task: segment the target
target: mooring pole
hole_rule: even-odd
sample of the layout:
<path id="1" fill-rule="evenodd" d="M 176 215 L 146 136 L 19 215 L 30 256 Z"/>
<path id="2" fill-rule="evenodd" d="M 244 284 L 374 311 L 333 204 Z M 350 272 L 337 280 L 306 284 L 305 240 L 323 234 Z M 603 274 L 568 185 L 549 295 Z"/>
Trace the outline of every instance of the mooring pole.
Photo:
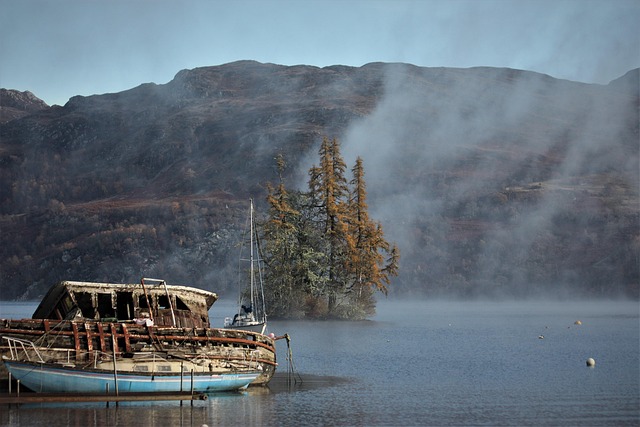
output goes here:
<path id="1" fill-rule="evenodd" d="M 116 357 L 116 353 L 115 349 L 116 343 L 115 333 L 112 333 L 112 343 L 113 363 L 114 375 L 115 393 L 117 397 L 119 395 L 118 384 L 117 368 Z M 117 403 L 116 401 L 116 405 L 117 407 Z M 112 330 L 115 331 L 115 329 Z"/>
<path id="2" fill-rule="evenodd" d="M 180 373 L 180 391 L 182 394 L 183 390 L 183 386 L 184 368 L 184 362 L 181 362 Z M 184 401 L 180 400 L 180 406 L 184 405 L 183 404 L 183 402 Z"/>
<path id="3" fill-rule="evenodd" d="M 180 392 L 183 392 L 183 386 L 184 368 L 184 362 L 181 362 L 181 371 L 180 369 L 181 375 L 180 388 Z"/>
<path id="4" fill-rule="evenodd" d="M 191 406 L 193 406 L 193 402 L 194 386 L 194 369 L 191 369 Z"/>

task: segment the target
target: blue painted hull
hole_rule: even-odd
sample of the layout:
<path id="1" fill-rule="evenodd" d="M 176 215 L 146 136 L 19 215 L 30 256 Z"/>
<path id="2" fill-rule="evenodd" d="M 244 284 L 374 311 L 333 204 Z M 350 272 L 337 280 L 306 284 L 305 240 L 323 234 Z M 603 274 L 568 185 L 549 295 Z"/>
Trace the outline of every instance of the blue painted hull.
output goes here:
<path id="1" fill-rule="evenodd" d="M 113 372 L 94 370 L 86 370 L 35 363 L 20 362 L 5 360 L 4 362 L 11 375 L 23 385 L 36 392 L 105 393 L 108 384 L 110 392 L 115 392 L 115 380 Z M 191 390 L 191 376 L 188 372 L 182 377 L 175 374 L 147 374 L 118 372 L 117 381 L 119 392 L 175 392 Z M 255 372 L 247 373 L 227 373 L 223 374 L 195 373 L 193 377 L 193 390 L 199 392 L 207 392 L 230 391 L 246 388 L 261 373 Z"/>

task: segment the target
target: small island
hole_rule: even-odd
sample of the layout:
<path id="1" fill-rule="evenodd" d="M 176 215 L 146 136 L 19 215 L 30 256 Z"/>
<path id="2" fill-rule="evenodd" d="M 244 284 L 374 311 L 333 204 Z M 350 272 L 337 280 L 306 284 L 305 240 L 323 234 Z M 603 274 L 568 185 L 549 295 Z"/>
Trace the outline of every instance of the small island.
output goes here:
<path id="1" fill-rule="evenodd" d="M 286 166 L 284 158 L 278 155 L 279 184 L 268 186 L 269 214 L 263 225 L 263 255 L 266 266 L 265 289 L 266 304 L 271 318 L 302 318 L 360 320 L 375 314 L 376 301 L 374 295 L 377 290 L 385 294 L 391 277 L 398 275 L 399 249 L 385 240 L 382 225 L 369 217 L 363 161 L 358 157 L 351 171 L 353 177 L 348 181 L 346 175 L 347 168 L 341 154 L 339 140 L 324 137 L 319 152 L 319 166 L 313 166 L 309 171 L 308 191 L 294 191 L 286 188 L 283 177 Z"/>

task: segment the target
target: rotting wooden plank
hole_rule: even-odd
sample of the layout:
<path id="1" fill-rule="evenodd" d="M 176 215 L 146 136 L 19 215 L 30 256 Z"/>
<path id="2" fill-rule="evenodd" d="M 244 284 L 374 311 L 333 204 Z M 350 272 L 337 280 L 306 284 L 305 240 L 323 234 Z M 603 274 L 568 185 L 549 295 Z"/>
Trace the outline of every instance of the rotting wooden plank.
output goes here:
<path id="1" fill-rule="evenodd" d="M 162 350 L 162 341 L 172 341 L 176 344 L 187 342 L 202 342 L 237 345 L 245 345 L 249 347 L 261 347 L 271 351 L 275 351 L 274 343 L 258 335 L 249 335 L 235 331 L 215 329 L 147 327 L 130 324 L 123 328 L 127 333 L 125 339 L 124 346 L 130 349 L 136 343 L 143 341 L 151 341 Z M 24 322 L 18 323 L 25 328 L 16 328 L 18 322 L 11 322 L 12 327 L 0 328 L 0 334 L 32 336 L 41 336 L 45 334 L 45 327 L 41 319 L 35 322 Z M 84 344 L 84 334 L 80 340 L 73 328 L 77 328 L 77 322 L 65 321 L 56 322 L 56 326 L 49 325 L 56 330 L 56 339 L 66 337 L 73 338 L 73 347 L 79 347 Z M 99 322 L 87 322 L 83 325 L 90 330 L 84 332 L 89 338 L 96 337 L 95 332 L 96 328 L 100 339 L 100 351 L 107 352 L 110 348 L 110 344 L 105 342 L 105 338 L 111 338 L 104 329 L 110 324 Z M 28 329 L 28 326 L 32 326 L 39 329 Z M 118 330 L 116 328 L 111 331 L 117 334 Z M 188 336 L 184 335 L 187 329 L 189 330 Z M 93 339 L 88 339 L 88 347 Z"/>
<path id="2" fill-rule="evenodd" d="M 125 343 L 125 351 L 128 353 L 132 352 L 131 351 L 130 339 L 127 326 L 123 323 L 121 326 L 123 332 Z"/>
<path id="3" fill-rule="evenodd" d="M 36 335 L 40 336 L 46 333 L 42 330 L 17 329 L 11 328 L 7 329 L 3 328 L 1 329 L 0 330 L 0 334 L 14 335 L 18 334 L 29 335 Z M 72 335 L 72 332 L 67 332 L 66 334 L 68 335 Z M 60 332 L 57 334 L 65 334 L 64 332 Z"/>
<path id="4" fill-rule="evenodd" d="M 78 332 L 78 328 L 76 323 L 72 323 L 72 327 L 74 340 L 75 350 L 76 360 L 80 360 L 80 342 Z"/>
<path id="5" fill-rule="evenodd" d="M 252 358 L 248 357 L 222 355 L 207 355 L 207 359 L 215 360 L 228 361 L 249 362 L 258 363 L 262 363 L 274 366 L 278 366 L 278 363 L 272 360 L 265 359 L 261 358 L 257 358 L 250 360 L 248 360 Z"/>
<path id="6" fill-rule="evenodd" d="M 273 351 L 275 347 L 271 345 L 262 342 L 237 338 L 212 337 L 204 336 L 199 336 L 195 337 L 189 337 L 188 340 L 191 341 L 212 342 L 216 342 L 234 344 L 239 344 L 258 347 L 262 347 L 267 349 Z M 185 336 L 175 335 L 161 335 L 155 334 L 154 338 L 159 339 L 166 340 L 185 341 Z M 142 339 L 146 338 L 143 335 L 131 334 L 131 338 Z"/>
<path id="7" fill-rule="evenodd" d="M 164 340 L 184 343 L 185 341 L 198 342 L 205 342 L 229 344 L 244 345 L 251 347 L 261 347 L 274 352 L 275 347 L 272 343 L 248 339 L 217 336 L 213 336 L 208 332 L 203 336 L 197 336 L 173 335 L 178 331 L 164 331 L 150 326 L 144 334 L 137 330 L 131 331 L 127 328 L 129 342 L 146 341 L 150 340 L 159 343 Z M 71 323 L 72 331 L 57 331 L 56 336 L 62 337 L 66 336 L 73 337 L 76 349 L 79 349 L 80 345 L 77 324 Z M 0 329 L 0 334 L 23 335 L 33 335 L 42 336 L 44 331 L 25 330 L 13 329 Z M 108 335 L 104 330 L 103 324 L 97 323 L 97 328 L 99 332 L 101 352 L 107 350 L 105 339 Z M 115 324 L 111 324 L 111 333 L 117 336 L 117 330 Z M 168 332 L 166 335 L 161 332 Z"/>
<path id="8" fill-rule="evenodd" d="M 102 352 L 106 352 L 105 339 L 105 337 L 103 327 L 101 323 L 98 323 L 97 326 L 98 331 L 99 335 L 100 345 L 100 351 Z"/>
<path id="9" fill-rule="evenodd" d="M 110 323 L 110 327 L 112 336 L 112 343 L 113 347 L 112 351 L 116 353 L 119 353 L 118 336 L 116 327 L 114 323 Z"/>
<path id="10" fill-rule="evenodd" d="M 49 319 L 43 319 L 43 324 L 45 332 L 46 333 L 50 332 L 50 326 Z"/>
<path id="11" fill-rule="evenodd" d="M 161 341 L 159 339 L 154 333 L 154 327 L 152 326 L 148 326 L 147 329 L 148 333 L 148 337 L 150 338 L 151 343 L 154 347 L 155 349 L 160 351 L 164 351 L 163 345 Z M 140 336 L 135 336 L 144 340 L 146 336 L 142 335 L 138 335 Z"/>
<path id="12" fill-rule="evenodd" d="M 93 350 L 93 340 L 90 326 L 88 323 L 84 323 L 85 330 L 87 342 L 87 351 L 91 353 Z"/>

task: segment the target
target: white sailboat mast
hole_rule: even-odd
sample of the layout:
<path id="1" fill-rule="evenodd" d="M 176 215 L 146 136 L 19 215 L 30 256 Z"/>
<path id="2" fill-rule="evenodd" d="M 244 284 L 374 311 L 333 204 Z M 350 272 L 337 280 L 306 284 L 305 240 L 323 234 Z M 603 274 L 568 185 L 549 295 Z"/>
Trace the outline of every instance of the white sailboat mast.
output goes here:
<path id="1" fill-rule="evenodd" d="M 254 213 L 253 203 L 253 199 L 250 199 L 250 297 L 251 305 L 254 309 L 258 306 L 255 303 L 254 288 L 255 288 L 254 265 L 254 221 L 253 217 Z"/>

